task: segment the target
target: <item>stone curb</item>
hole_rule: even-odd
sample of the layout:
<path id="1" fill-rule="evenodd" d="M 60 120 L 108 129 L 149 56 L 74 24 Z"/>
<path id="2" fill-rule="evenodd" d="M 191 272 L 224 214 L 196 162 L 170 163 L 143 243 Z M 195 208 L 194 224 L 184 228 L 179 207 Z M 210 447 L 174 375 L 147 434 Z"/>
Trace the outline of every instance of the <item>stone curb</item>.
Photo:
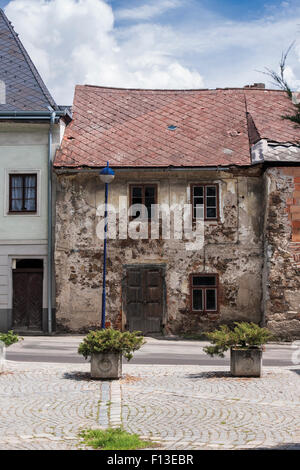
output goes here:
<path id="1" fill-rule="evenodd" d="M 115 380 L 111 382 L 111 398 L 110 413 L 110 417 L 109 422 L 111 427 L 121 427 L 122 425 L 122 391 L 120 382 L 117 380 Z"/>

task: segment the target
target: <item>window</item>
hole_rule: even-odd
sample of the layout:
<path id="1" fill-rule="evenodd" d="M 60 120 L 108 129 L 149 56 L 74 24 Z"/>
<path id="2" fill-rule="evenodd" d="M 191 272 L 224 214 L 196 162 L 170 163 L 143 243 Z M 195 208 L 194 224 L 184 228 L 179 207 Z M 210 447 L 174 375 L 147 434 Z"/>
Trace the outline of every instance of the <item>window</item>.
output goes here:
<path id="1" fill-rule="evenodd" d="M 133 210 L 133 214 L 131 215 L 131 219 L 134 219 L 138 217 L 142 216 L 143 219 L 150 220 L 154 217 L 154 211 L 150 209 L 152 205 L 157 204 L 157 186 L 148 184 L 146 185 L 130 185 L 130 206 L 137 204 L 141 204 L 141 205 L 145 206 L 144 213 L 140 215 L 140 211 Z"/>
<path id="2" fill-rule="evenodd" d="M 190 277 L 191 301 L 191 311 L 196 312 L 208 313 L 211 312 L 218 312 L 218 275 L 214 274 L 192 274 Z"/>
<path id="3" fill-rule="evenodd" d="M 218 201 L 219 197 L 218 192 L 218 185 L 214 184 L 202 184 L 198 185 L 191 185 L 191 194 L 193 210 L 193 219 L 202 218 L 205 220 L 217 220 L 219 216 L 218 205 Z"/>
<path id="4" fill-rule="evenodd" d="M 37 213 L 37 174 L 9 174 L 9 213 Z"/>

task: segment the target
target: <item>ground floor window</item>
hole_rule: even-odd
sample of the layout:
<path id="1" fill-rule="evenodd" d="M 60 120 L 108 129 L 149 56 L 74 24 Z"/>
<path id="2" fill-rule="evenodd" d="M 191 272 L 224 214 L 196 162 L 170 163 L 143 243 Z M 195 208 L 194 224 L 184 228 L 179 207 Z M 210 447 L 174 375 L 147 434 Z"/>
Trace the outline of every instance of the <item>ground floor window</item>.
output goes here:
<path id="1" fill-rule="evenodd" d="M 200 312 L 204 313 L 209 312 L 218 312 L 218 274 L 191 274 L 190 277 L 191 311 L 196 312 Z"/>

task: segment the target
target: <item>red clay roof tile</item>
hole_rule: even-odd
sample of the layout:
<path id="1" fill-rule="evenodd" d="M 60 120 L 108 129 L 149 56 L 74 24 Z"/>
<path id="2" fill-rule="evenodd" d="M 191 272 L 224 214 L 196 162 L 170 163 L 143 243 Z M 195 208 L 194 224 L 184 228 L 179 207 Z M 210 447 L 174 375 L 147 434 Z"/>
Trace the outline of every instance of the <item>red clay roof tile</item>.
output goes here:
<path id="1" fill-rule="evenodd" d="M 113 167 L 193 167 L 227 165 L 251 165 L 250 146 L 254 141 L 263 138 L 273 141 L 297 143 L 300 139 L 300 128 L 290 121 L 281 118 L 284 114 L 293 114 L 293 106 L 285 92 L 275 90 L 253 89 L 181 90 L 142 90 L 105 88 L 92 86 L 76 86 L 73 111 L 73 120 L 66 130 L 62 145 L 56 156 L 54 167 L 103 167 L 108 160 Z M 174 126 L 175 130 L 170 130 L 168 126 Z"/>

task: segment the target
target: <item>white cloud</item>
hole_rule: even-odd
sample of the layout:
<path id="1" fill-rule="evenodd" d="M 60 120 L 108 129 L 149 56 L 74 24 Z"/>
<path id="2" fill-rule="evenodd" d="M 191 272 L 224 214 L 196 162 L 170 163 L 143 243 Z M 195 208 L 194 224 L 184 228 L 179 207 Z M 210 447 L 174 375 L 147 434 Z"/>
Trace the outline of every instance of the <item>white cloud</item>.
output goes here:
<path id="1" fill-rule="evenodd" d="M 182 21 L 180 11 L 172 24 L 161 23 L 145 20 L 173 7 L 186 4 L 186 0 L 166 0 L 145 2 L 140 8 L 121 10 L 124 19 L 129 14 L 139 20 L 133 24 L 123 21 L 121 27 L 115 27 L 113 9 L 103 0 L 12 0 L 4 10 L 11 21 L 54 97 L 61 104 L 71 104 L 75 84 L 89 84 L 106 86 L 142 88 L 192 88 L 238 86 L 264 81 L 264 76 L 257 72 L 267 67 L 276 69 L 282 53 L 296 37 L 300 20 L 300 7 L 296 2 L 292 8 L 283 7 L 281 11 L 254 21 L 228 21 L 213 12 L 203 9 L 200 3 L 189 0 L 190 8 L 185 11 L 189 16 Z M 287 78 L 291 80 L 291 87 L 299 88 L 300 66 L 300 45 L 298 41 L 288 58 Z"/>
<path id="2" fill-rule="evenodd" d="M 175 59 L 182 65 L 198 72 L 203 78 L 204 86 L 209 88 L 220 87 L 242 87 L 247 84 L 265 81 L 268 87 L 273 87 L 268 79 L 259 72 L 268 67 L 276 70 L 282 54 L 297 36 L 297 26 L 300 22 L 300 7 L 288 15 L 283 17 L 279 15 L 272 20 L 265 18 L 254 21 L 226 21 L 218 16 L 207 19 L 208 15 L 203 14 L 205 21 L 200 13 L 195 25 L 178 25 L 174 26 L 149 23 L 140 23 L 123 29 L 119 36 L 122 43 L 123 52 L 133 50 L 140 56 L 144 53 L 145 58 L 162 55 Z M 297 88 L 297 75 L 300 76 L 300 44 L 296 44 L 288 56 L 288 64 L 293 69 L 294 77 L 291 86 Z"/>
<path id="3" fill-rule="evenodd" d="M 174 88 L 182 86 L 189 88 L 200 87 L 204 84 L 201 75 L 196 71 L 182 65 L 179 60 L 171 57 L 164 51 L 156 47 L 155 53 L 151 52 L 157 39 L 152 35 L 144 48 L 128 46 L 128 41 L 123 43 L 116 38 L 114 27 L 114 16 L 111 7 L 101 0 L 12 0 L 5 9 L 6 14 L 13 23 L 32 59 L 57 102 L 67 104 L 72 102 L 74 88 L 75 84 L 86 84 L 121 87 L 156 88 Z M 141 36 L 135 39 L 138 44 L 142 38 L 142 31 Z"/>
<path id="4" fill-rule="evenodd" d="M 144 20 L 152 18 L 156 16 L 160 15 L 168 10 L 182 6 L 182 1 L 176 0 L 161 0 L 158 2 L 149 2 L 146 4 L 133 8 L 120 9 L 116 13 L 117 19 L 138 20 Z"/>
<path id="5" fill-rule="evenodd" d="M 295 75 L 294 71 L 290 66 L 286 66 L 284 75 L 285 79 L 291 88 L 294 89 L 300 90 L 300 79 L 298 79 Z"/>

